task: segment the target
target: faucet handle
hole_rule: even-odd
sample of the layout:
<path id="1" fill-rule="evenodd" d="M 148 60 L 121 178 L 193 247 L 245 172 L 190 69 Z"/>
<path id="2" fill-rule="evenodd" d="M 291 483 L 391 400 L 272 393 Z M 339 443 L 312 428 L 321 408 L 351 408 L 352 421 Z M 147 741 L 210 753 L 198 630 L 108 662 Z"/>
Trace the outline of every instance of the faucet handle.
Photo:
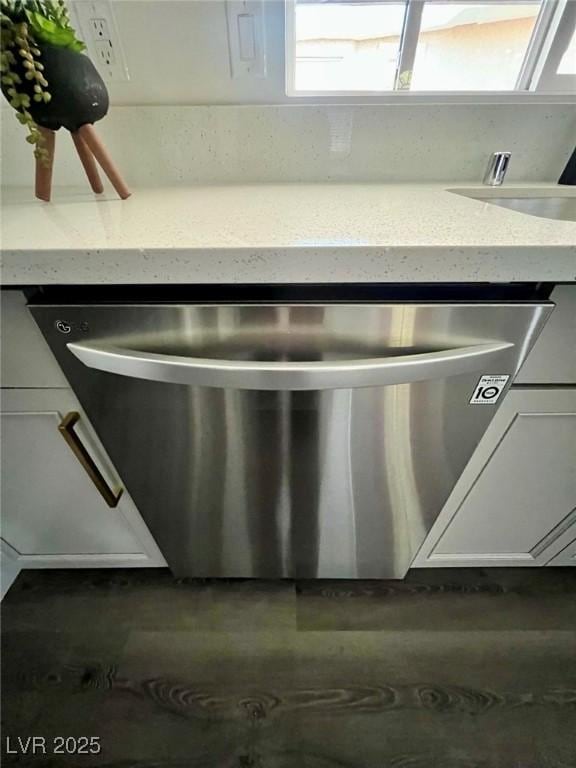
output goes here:
<path id="1" fill-rule="evenodd" d="M 483 181 L 484 185 L 495 186 L 501 186 L 504 180 L 511 156 L 511 152 L 507 151 L 499 151 L 493 153 L 490 157 Z"/>

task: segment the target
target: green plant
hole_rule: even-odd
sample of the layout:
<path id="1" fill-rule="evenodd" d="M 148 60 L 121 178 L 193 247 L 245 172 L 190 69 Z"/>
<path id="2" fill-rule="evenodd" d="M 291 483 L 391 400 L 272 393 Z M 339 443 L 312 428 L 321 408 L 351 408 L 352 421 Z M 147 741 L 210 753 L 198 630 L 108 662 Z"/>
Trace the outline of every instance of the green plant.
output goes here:
<path id="1" fill-rule="evenodd" d="M 0 75 L 3 91 L 10 104 L 16 111 L 17 118 L 28 130 L 27 141 L 35 147 L 35 156 L 46 160 L 47 153 L 43 146 L 42 135 L 30 111 L 31 102 L 48 104 L 52 97 L 41 60 L 41 45 L 45 43 L 78 51 L 84 50 L 85 45 L 78 39 L 71 25 L 67 8 L 64 0 L 0 0 Z"/>

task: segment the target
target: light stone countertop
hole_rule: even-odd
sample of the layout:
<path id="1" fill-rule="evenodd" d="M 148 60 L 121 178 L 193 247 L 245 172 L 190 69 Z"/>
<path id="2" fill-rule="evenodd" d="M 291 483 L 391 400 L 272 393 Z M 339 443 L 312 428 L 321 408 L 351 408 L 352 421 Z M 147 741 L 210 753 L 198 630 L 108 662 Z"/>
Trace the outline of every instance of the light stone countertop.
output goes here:
<path id="1" fill-rule="evenodd" d="M 556 221 L 527 215 L 450 193 L 450 185 L 309 184 L 256 184 L 219 186 L 189 186 L 135 189 L 127 201 L 118 200 L 109 190 L 98 199 L 84 189 L 56 188 L 50 204 L 34 200 L 31 188 L 3 190 L 1 236 L 3 285 L 51 284 L 391 282 L 445 282 L 576 281 L 576 222 Z M 564 195 L 576 195 L 575 188 L 554 187 Z M 517 190 L 540 189 L 543 185 L 524 185 Z M 513 194 L 514 187 L 504 186 L 499 193 Z"/>

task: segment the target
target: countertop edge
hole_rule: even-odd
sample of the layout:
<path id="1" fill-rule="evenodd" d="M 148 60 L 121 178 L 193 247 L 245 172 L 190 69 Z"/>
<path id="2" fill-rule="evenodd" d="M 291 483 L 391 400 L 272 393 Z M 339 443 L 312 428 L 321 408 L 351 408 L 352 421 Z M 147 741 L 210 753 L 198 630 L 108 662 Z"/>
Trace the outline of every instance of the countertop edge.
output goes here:
<path id="1" fill-rule="evenodd" d="M 576 282 L 576 244 L 540 246 L 485 246 L 464 245 L 456 246 L 370 246 L 304 245 L 281 247 L 161 248 L 33 250 L 6 250 L 0 253 L 0 286 L 67 284 L 144 284 L 319 283 L 418 282 Z"/>

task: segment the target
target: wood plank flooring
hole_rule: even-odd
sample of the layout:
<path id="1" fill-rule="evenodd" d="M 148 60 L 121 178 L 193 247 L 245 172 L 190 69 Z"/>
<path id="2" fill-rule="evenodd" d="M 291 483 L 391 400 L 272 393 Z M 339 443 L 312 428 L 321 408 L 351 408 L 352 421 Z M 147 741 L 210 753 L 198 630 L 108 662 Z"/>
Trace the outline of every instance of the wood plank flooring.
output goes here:
<path id="1" fill-rule="evenodd" d="M 2 759 L 6 766 L 132 768 L 576 768 L 576 569 L 542 569 L 413 571 L 405 582 L 175 581 L 166 570 L 23 571 L 2 604 Z M 98 736 L 102 747 L 100 754 L 53 754 L 57 737 Z M 32 755 L 14 747 L 28 736 L 43 736 L 47 752 Z"/>

